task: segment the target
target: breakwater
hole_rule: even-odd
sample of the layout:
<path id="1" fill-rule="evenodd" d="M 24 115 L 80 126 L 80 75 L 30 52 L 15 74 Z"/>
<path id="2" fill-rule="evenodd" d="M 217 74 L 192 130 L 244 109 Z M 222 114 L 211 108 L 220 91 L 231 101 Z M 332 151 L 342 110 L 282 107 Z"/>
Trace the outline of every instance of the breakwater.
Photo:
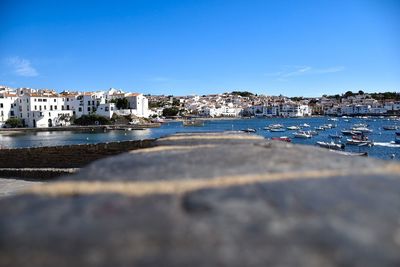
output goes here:
<path id="1" fill-rule="evenodd" d="M 160 127 L 161 124 L 157 123 L 145 123 L 147 124 L 127 125 L 101 125 L 79 126 L 76 125 L 68 126 L 49 127 L 45 128 L 0 128 L 0 133 L 3 132 L 5 133 L 10 132 L 41 132 L 64 131 L 76 131 L 78 132 L 103 131 L 119 129 L 124 129 L 139 130 L 149 128 L 155 128 Z"/>
<path id="2" fill-rule="evenodd" d="M 146 140 L 141 140 L 114 142 L 93 144 L 68 145 L 64 146 L 38 147 L 28 148 L 4 149 L 0 149 L 0 168 L 78 168 L 84 166 L 93 161 L 110 156 L 136 149 L 150 147 L 154 141 L 153 139 L 148 139 Z"/>

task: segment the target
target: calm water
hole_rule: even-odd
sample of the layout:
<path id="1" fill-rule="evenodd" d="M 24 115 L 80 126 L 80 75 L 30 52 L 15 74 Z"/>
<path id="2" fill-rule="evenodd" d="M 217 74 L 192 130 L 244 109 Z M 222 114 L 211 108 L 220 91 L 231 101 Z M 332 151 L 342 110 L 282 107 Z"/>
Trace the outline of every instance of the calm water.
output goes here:
<path id="1" fill-rule="evenodd" d="M 286 128 L 287 126 L 300 125 L 306 123 L 310 125 L 310 129 L 328 123 L 337 124 L 339 127 L 319 132 L 319 135 L 309 139 L 303 139 L 293 138 L 291 142 L 300 144 L 315 145 L 316 141 L 330 141 L 329 134 L 336 133 L 341 134 L 339 130 L 348 129 L 355 123 L 367 123 L 374 133 L 369 134 L 369 138 L 375 142 L 375 146 L 369 147 L 346 146 L 345 151 L 360 152 L 368 152 L 370 156 L 382 159 L 390 159 L 394 156 L 395 160 L 400 160 L 400 145 L 393 144 L 395 137 L 395 131 L 386 131 L 381 128 L 385 125 L 396 125 L 400 126 L 400 121 L 396 120 L 380 119 L 368 119 L 352 118 L 349 123 L 340 118 L 339 121 L 329 121 L 328 118 L 322 117 L 320 118 L 297 118 L 251 119 L 225 120 L 216 120 L 206 121 L 204 127 L 183 127 L 181 122 L 172 122 L 164 124 L 160 128 L 132 131 L 85 132 L 46 132 L 15 134 L 0 134 L 0 146 L 13 148 L 18 147 L 49 146 L 105 142 L 156 138 L 179 132 L 193 132 L 239 130 L 247 128 L 253 128 L 257 129 L 257 134 L 261 135 L 267 138 L 282 136 L 286 136 L 293 137 L 292 133 L 296 131 L 291 131 L 272 133 L 262 129 L 269 124 L 283 124 Z M 345 142 L 346 136 L 342 138 L 342 142 Z"/>

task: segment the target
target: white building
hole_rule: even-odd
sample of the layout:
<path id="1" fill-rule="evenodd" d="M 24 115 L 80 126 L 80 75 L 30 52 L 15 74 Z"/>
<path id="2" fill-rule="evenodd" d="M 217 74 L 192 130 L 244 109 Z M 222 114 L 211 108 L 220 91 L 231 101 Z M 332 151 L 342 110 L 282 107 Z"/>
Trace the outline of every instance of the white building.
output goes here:
<path id="1" fill-rule="evenodd" d="M 0 88 L 0 125 L 2 128 L 7 120 L 12 117 L 20 118 L 24 127 L 48 127 L 69 125 L 72 117 L 78 118 L 83 115 L 96 114 L 110 118 L 117 112 L 115 104 L 108 102 L 113 99 L 127 97 L 129 104 L 129 109 L 125 110 L 128 114 L 133 114 L 140 117 L 148 117 L 149 115 L 147 98 L 140 94 L 128 94 L 112 89 L 107 92 L 97 92 L 93 93 L 89 92 L 80 93 L 76 92 L 63 92 L 59 94 L 52 90 L 36 90 L 28 88 L 20 88 L 16 90 L 11 90 L 4 88 Z"/>
<path id="2" fill-rule="evenodd" d="M 298 117 L 311 116 L 311 110 L 308 105 L 304 105 L 287 103 L 280 106 L 279 115 L 285 117 Z"/>

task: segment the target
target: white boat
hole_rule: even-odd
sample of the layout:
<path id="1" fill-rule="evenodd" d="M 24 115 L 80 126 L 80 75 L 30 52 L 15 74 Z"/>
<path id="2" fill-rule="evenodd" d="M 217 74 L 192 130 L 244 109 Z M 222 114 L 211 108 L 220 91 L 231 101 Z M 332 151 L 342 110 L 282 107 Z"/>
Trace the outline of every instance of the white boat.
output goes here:
<path id="1" fill-rule="evenodd" d="M 355 131 L 359 131 L 363 133 L 370 133 L 374 131 L 365 127 L 353 127 L 352 130 Z"/>
<path id="2" fill-rule="evenodd" d="M 353 128 L 364 127 L 364 128 L 368 127 L 368 124 L 362 123 L 357 123 L 359 124 L 355 124 L 354 123 Z"/>
<path id="3" fill-rule="evenodd" d="M 365 146 L 363 145 L 373 146 L 373 142 L 368 140 L 363 140 L 351 139 L 347 139 L 346 144 L 351 145 L 352 145 Z"/>
<path id="4" fill-rule="evenodd" d="M 310 125 L 306 123 L 305 123 L 300 126 L 302 127 L 310 127 Z"/>
<path id="5" fill-rule="evenodd" d="M 300 130 L 300 127 L 298 126 L 288 126 L 287 129 L 290 130 Z"/>
<path id="6" fill-rule="evenodd" d="M 283 132 L 287 131 L 283 128 L 272 128 L 268 130 L 271 132 Z"/>
<path id="7" fill-rule="evenodd" d="M 303 131 L 301 131 L 293 133 L 294 137 L 299 138 L 311 138 L 312 136 L 312 135 L 308 133 Z"/>
<path id="8" fill-rule="evenodd" d="M 328 121 L 338 121 L 338 119 L 336 118 L 328 118 Z"/>
<path id="9" fill-rule="evenodd" d="M 318 135 L 318 132 L 317 131 L 308 131 L 306 132 L 312 136 L 314 136 Z"/>
<path id="10" fill-rule="evenodd" d="M 273 124 L 269 125 L 263 128 L 266 130 L 277 129 L 283 128 L 285 127 L 281 124 Z"/>

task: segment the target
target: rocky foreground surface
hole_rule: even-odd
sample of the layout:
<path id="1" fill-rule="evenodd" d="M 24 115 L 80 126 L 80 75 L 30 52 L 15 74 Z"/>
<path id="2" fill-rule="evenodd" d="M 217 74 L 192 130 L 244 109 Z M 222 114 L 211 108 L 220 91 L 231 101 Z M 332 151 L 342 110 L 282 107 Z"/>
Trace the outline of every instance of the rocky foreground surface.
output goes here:
<path id="1" fill-rule="evenodd" d="M 159 139 L 154 147 L 142 149 L 97 161 L 82 170 L 77 174 L 30 188 L 17 196 L 0 199 L 0 266 L 300 266 L 400 266 L 400 165 L 371 159 L 341 156 L 322 149 L 267 141 L 255 135 L 221 134 L 181 134 Z"/>

